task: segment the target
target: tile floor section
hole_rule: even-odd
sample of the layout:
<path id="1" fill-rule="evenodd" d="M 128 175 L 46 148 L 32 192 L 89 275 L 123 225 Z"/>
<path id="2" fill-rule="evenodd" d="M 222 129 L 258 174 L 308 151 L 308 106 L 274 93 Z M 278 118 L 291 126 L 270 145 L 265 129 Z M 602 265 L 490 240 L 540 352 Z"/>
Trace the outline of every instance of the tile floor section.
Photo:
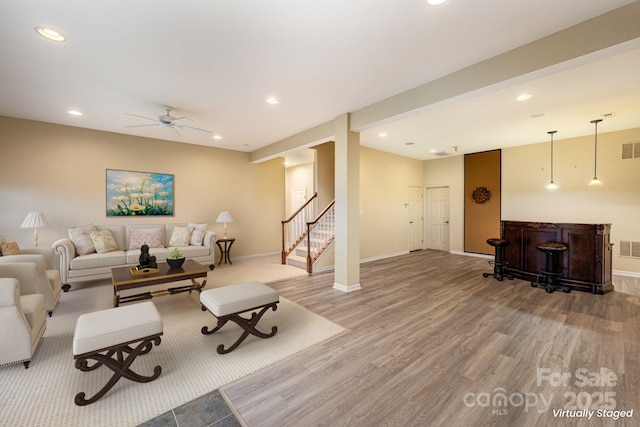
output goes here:
<path id="1" fill-rule="evenodd" d="M 240 427 L 241 425 L 218 390 L 215 390 L 207 394 L 156 417 L 138 426 L 139 427 Z"/>

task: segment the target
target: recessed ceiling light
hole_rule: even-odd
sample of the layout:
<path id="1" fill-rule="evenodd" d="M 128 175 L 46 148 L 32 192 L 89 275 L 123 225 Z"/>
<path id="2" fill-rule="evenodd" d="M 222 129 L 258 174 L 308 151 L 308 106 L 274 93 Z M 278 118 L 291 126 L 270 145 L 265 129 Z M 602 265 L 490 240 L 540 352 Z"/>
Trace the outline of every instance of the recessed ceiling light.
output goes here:
<path id="1" fill-rule="evenodd" d="M 83 113 L 77 110 L 68 110 L 67 113 L 71 115 L 78 116 L 82 116 L 83 114 Z"/>
<path id="2" fill-rule="evenodd" d="M 381 138 L 387 137 L 387 133 L 383 132 L 382 132 L 377 135 Z"/>
<path id="3" fill-rule="evenodd" d="M 414 145 L 416 143 L 414 142 L 405 142 L 405 145 L 410 146 L 410 145 Z"/>
<path id="4" fill-rule="evenodd" d="M 433 154 L 438 152 L 440 150 L 436 149 L 431 149 L 429 152 Z"/>
<path id="5" fill-rule="evenodd" d="M 212 138 L 215 140 L 220 140 L 223 138 L 220 135 L 216 134 L 214 134 Z"/>
<path id="6" fill-rule="evenodd" d="M 438 5 L 442 4 L 446 2 L 446 0 L 427 0 L 427 3 L 431 5 Z"/>
<path id="7" fill-rule="evenodd" d="M 266 101 L 268 104 L 275 105 L 279 103 L 280 102 L 278 98 L 274 96 L 271 96 L 267 98 Z"/>
<path id="8" fill-rule="evenodd" d="M 529 100 L 532 96 L 532 95 L 528 93 L 525 93 L 518 95 L 516 98 L 517 101 L 524 101 Z"/>
<path id="9" fill-rule="evenodd" d="M 50 40 L 58 42 L 62 42 L 66 41 L 66 36 L 58 31 L 53 29 L 41 26 L 35 27 L 35 29 L 40 35 Z"/>
<path id="10" fill-rule="evenodd" d="M 249 146 L 249 144 L 245 143 L 241 145 L 243 148 L 248 148 Z"/>

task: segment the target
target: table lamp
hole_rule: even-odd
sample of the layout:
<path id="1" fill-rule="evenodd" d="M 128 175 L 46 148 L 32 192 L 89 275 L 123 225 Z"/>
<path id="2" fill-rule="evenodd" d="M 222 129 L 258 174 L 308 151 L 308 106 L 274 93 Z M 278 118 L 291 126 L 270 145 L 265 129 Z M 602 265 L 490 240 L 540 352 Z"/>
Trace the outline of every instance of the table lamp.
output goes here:
<path id="1" fill-rule="evenodd" d="M 34 228 L 34 243 L 35 247 L 38 247 L 38 228 L 43 227 L 47 227 L 49 225 L 43 212 L 33 211 L 28 213 L 26 217 L 21 226 L 21 228 Z"/>
<path id="2" fill-rule="evenodd" d="M 234 221 L 232 216 L 231 215 L 228 211 L 222 211 L 217 218 L 216 222 L 219 223 L 224 223 L 224 238 L 227 238 L 227 223 L 230 223 Z"/>

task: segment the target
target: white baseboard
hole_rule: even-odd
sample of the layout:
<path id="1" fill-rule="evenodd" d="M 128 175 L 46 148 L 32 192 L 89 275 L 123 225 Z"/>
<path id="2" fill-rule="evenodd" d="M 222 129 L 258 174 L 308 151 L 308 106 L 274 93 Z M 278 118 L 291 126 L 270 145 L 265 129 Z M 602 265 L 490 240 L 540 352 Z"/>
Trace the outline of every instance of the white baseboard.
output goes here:
<path id="1" fill-rule="evenodd" d="M 474 253 L 458 251 L 451 251 L 448 253 L 459 255 L 469 256 L 483 258 L 489 259 L 493 259 L 495 255 L 490 255 Z"/>
<path id="2" fill-rule="evenodd" d="M 612 273 L 614 275 L 630 277 L 636 277 L 640 278 L 640 273 L 638 272 L 633 272 L 617 270 L 613 270 Z"/>
<path id="3" fill-rule="evenodd" d="M 350 292 L 354 291 L 359 290 L 361 289 L 361 285 L 358 283 L 359 284 L 349 285 L 344 285 L 334 282 L 333 288 L 339 290 L 343 292 Z"/>

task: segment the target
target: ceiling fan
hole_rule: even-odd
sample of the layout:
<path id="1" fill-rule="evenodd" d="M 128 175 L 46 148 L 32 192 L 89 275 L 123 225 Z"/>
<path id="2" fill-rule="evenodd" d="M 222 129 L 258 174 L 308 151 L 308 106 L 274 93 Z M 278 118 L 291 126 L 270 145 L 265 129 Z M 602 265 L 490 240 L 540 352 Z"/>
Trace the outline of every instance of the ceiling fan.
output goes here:
<path id="1" fill-rule="evenodd" d="M 130 113 L 126 113 L 124 114 L 156 122 L 151 124 L 129 125 L 130 126 L 124 126 L 128 128 L 154 126 L 161 126 L 172 129 L 181 137 L 179 130 L 183 129 L 211 135 L 212 131 L 187 125 L 187 123 L 191 123 L 192 119 L 185 117 L 173 117 L 170 113 L 172 109 L 169 105 L 162 105 L 166 113 L 155 118 L 148 117 Z"/>

